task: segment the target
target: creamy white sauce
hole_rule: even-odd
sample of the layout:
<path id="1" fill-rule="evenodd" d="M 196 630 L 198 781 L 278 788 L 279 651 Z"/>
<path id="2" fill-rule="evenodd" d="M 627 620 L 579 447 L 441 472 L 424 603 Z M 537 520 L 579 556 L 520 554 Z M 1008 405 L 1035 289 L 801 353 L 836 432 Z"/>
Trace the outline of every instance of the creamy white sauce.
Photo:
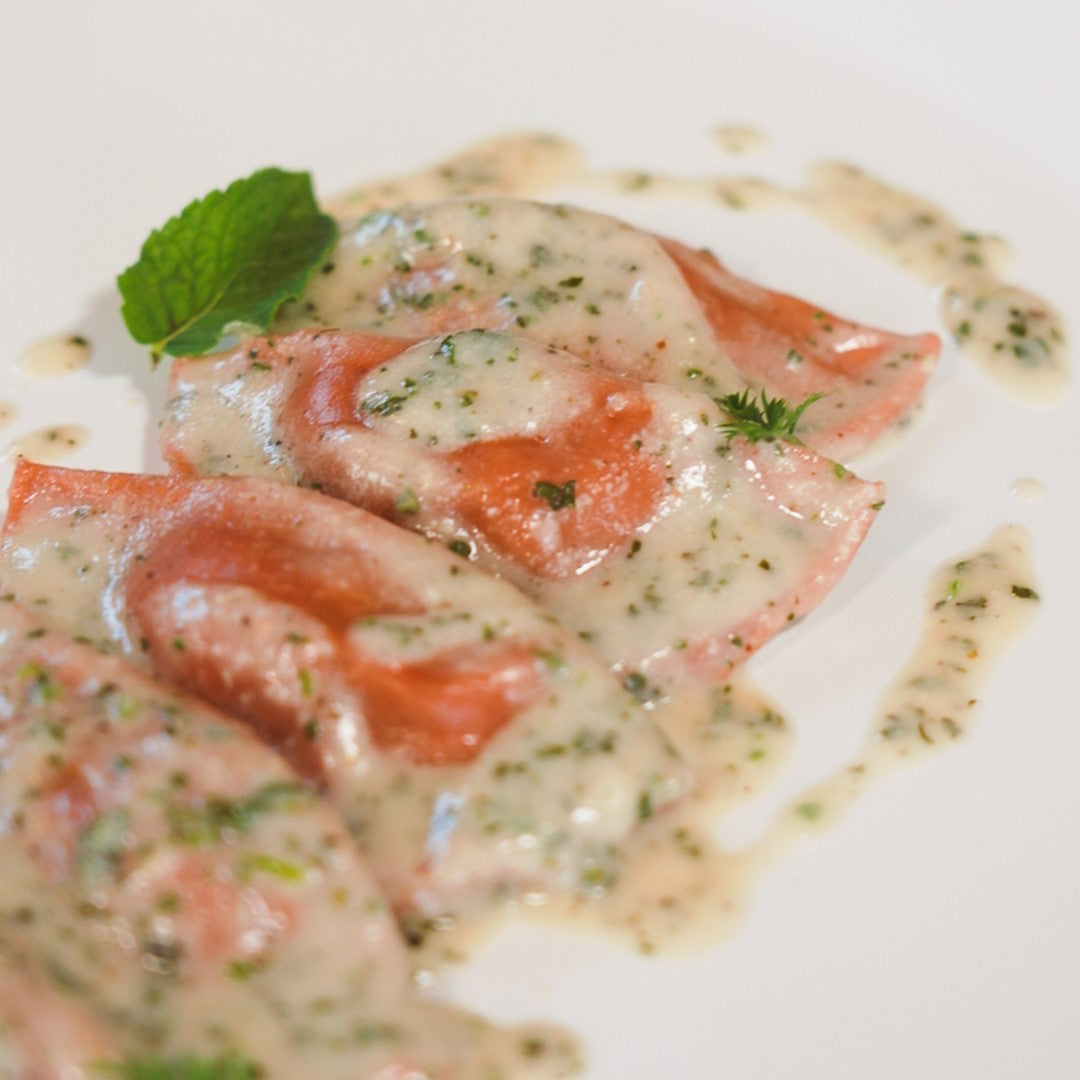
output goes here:
<path id="1" fill-rule="evenodd" d="M 733 176 L 681 177 L 650 170 L 597 171 L 588 166 L 583 151 L 569 140 L 554 135 L 514 134 L 490 139 L 436 164 L 413 173 L 369 183 L 326 201 L 327 208 L 345 218 L 408 203 L 486 196 L 540 197 L 565 184 L 589 186 L 713 202 L 717 200 L 736 210 L 796 203 L 793 194 L 762 178 Z M 722 143 L 746 145 L 748 149 L 762 147 L 767 137 L 751 128 L 733 125 L 718 129 L 717 137 Z"/>
<path id="2" fill-rule="evenodd" d="M 741 389 L 747 383 L 726 359 L 701 309 L 682 282 L 682 276 L 653 237 L 612 218 L 564 206 L 499 199 L 468 199 L 368 215 L 347 230 L 337 248 L 333 271 L 319 275 L 302 302 L 283 313 L 282 328 L 324 325 L 406 336 L 427 336 L 439 331 L 477 326 L 515 334 L 586 358 L 618 356 L 618 367 L 639 377 L 686 383 L 688 369 L 709 371 L 720 385 Z"/>
<path id="3" fill-rule="evenodd" d="M 1029 539 L 1022 527 L 1005 525 L 969 555 L 948 561 L 929 581 L 923 631 L 913 653 L 883 697 L 864 750 L 849 766 L 798 794 L 759 840 L 735 852 L 723 849 L 714 840 L 719 821 L 771 783 L 791 749 L 792 730 L 774 706 L 740 674 L 730 682 L 676 699 L 660 709 L 657 716 L 675 743 L 698 767 L 701 788 L 638 831 L 620 886 L 599 905 L 546 896 L 516 909 L 520 913 L 587 924 L 630 941 L 643 953 L 694 950 L 738 931 L 756 880 L 799 839 L 837 823 L 873 783 L 901 767 L 949 749 L 971 731 L 977 719 L 978 692 L 1003 652 L 1035 616 L 1039 603 L 1030 562 Z M 471 941 L 453 921 L 437 927 L 422 957 L 431 966 L 469 951 Z"/>
<path id="4" fill-rule="evenodd" d="M 633 939 L 642 952 L 696 948 L 737 931 L 751 892 L 761 873 L 803 838 L 838 823 L 870 786 L 898 769 L 952 749 L 977 725 L 979 692 L 1005 650 L 1022 633 L 1037 613 L 1039 602 L 1030 556 L 1030 538 L 1022 527 L 1007 524 L 969 554 L 949 560 L 929 578 L 922 632 L 913 652 L 882 697 L 862 753 L 845 768 L 798 794 L 759 840 L 734 852 L 721 849 L 713 841 L 718 821 L 769 783 L 790 749 L 791 731 L 779 712 L 740 675 L 728 685 L 670 704 L 659 715 L 676 744 L 701 767 L 704 787 L 641 831 L 636 841 L 642 854 L 616 894 L 590 911 L 580 905 L 553 907 L 556 915 L 590 922 Z"/>
<path id="5" fill-rule="evenodd" d="M 1048 301 L 1004 279 L 1010 256 L 1004 239 L 962 226 L 932 200 L 895 187 L 849 163 L 823 162 L 813 166 L 803 187 L 790 187 L 759 177 L 736 176 L 684 177 L 644 170 L 604 173 L 588 168 L 582 153 L 569 141 L 553 137 L 516 135 L 490 141 L 417 175 L 364 188 L 349 203 L 335 205 L 353 212 L 382 208 L 404 201 L 444 198 L 465 194 L 534 195 L 568 182 L 719 204 L 733 210 L 758 210 L 784 206 L 812 214 L 940 290 L 940 316 L 963 354 L 980 366 L 1001 388 L 1023 403 L 1045 407 L 1060 400 L 1069 381 L 1068 343 L 1063 318 Z M 720 145 L 757 148 L 762 142 L 750 128 L 720 128 Z M 461 178 L 478 174 L 482 182 L 474 191 Z"/>
<path id="6" fill-rule="evenodd" d="M 2 451 L 3 460 L 11 461 L 20 456 L 39 463 L 56 463 L 62 461 L 84 446 L 90 437 L 90 428 L 81 424 L 65 424 L 41 428 L 25 434 L 10 442 Z"/>
<path id="7" fill-rule="evenodd" d="M 774 209 L 782 207 L 795 208 L 798 202 L 793 194 L 763 177 L 726 175 L 678 176 L 653 170 L 623 170 L 584 172 L 572 179 L 575 187 L 602 192 L 610 191 L 643 197 L 670 200 L 689 200 L 706 206 L 720 204 L 724 209 L 733 211 Z"/>
<path id="8" fill-rule="evenodd" d="M 581 173 L 585 167 L 581 149 L 570 141 L 554 135 L 523 133 L 501 136 L 475 145 L 443 161 L 412 173 L 363 184 L 328 201 L 328 209 L 342 217 L 403 203 L 462 197 L 539 194 Z"/>
<path id="9" fill-rule="evenodd" d="M 514 914 L 592 926 L 634 944 L 644 954 L 695 949 L 737 932 L 757 878 L 801 838 L 837 822 L 873 784 L 892 771 L 955 746 L 976 724 L 978 692 L 1003 652 L 1036 614 L 1039 602 L 1030 564 L 1029 537 L 1019 526 L 1004 526 L 971 554 L 951 560 L 933 574 L 927 589 L 927 611 L 917 648 L 882 699 L 863 753 L 849 766 L 796 796 L 762 838 L 735 852 L 723 849 L 714 841 L 718 822 L 769 785 L 791 749 L 792 731 L 776 708 L 740 674 L 728 683 L 690 693 L 659 708 L 658 719 L 675 744 L 698 766 L 700 788 L 645 824 L 632 841 L 618 887 L 595 903 L 553 895 L 538 895 L 512 905 Z M 471 952 L 477 927 L 452 919 L 430 922 L 419 955 L 424 970 L 432 971 Z"/>
<path id="10" fill-rule="evenodd" d="M 762 210 L 780 206 L 812 213 L 843 234 L 851 236 L 940 291 L 939 316 L 961 351 L 1016 400 L 1032 406 L 1049 406 L 1061 400 L 1071 379 L 1066 330 L 1062 316 L 1046 299 L 1004 279 L 1011 253 L 1002 237 L 978 233 L 959 224 L 932 201 L 893 186 L 850 164 L 825 162 L 811 168 L 806 186 L 790 189 L 758 177 L 723 177 L 707 180 L 640 174 L 635 183 L 627 173 L 614 178 L 621 191 L 646 191 L 667 197 L 716 198 L 734 210 Z"/>
<path id="11" fill-rule="evenodd" d="M 249 729 L 85 646 L 49 635 L 39 622 L 6 600 L 0 608 L 0 704 L 6 760 L 0 791 L 0 844 L 5 870 L 0 887 L 0 958 L 21 957 L 39 1005 L 49 1010 L 48 990 L 61 990 L 71 1015 L 62 1026 L 67 1045 L 50 1047 L 68 1070 L 97 1061 L 177 1059 L 198 1048 L 208 1055 L 234 1051 L 258 1064 L 266 1080 L 354 1080 L 359 1076 L 453 1076 L 463 1080 L 487 1080 L 498 1075 L 553 1080 L 577 1072 L 581 1050 L 566 1032 L 541 1024 L 502 1029 L 413 994 L 409 959 L 393 918 L 332 811 L 301 784 Z M 57 1013 L 21 1015 L 0 993 L 0 1019 L 16 1025 L 0 1038 L 31 1057 L 32 1077 L 45 1062 L 39 1044 Z"/>
<path id="12" fill-rule="evenodd" d="M 778 825 L 781 841 L 793 829 L 816 828 L 836 822 L 871 784 L 898 768 L 949 749 L 970 732 L 976 723 L 980 690 L 1006 648 L 1027 626 L 1039 610 L 1039 598 L 1030 557 L 1030 536 L 1018 525 L 1005 525 L 969 554 L 949 561 L 933 574 L 926 589 L 926 611 L 922 633 L 912 654 L 881 699 L 864 751 L 847 768 L 797 796 Z"/>
<path id="13" fill-rule="evenodd" d="M 16 360 L 16 366 L 23 374 L 35 378 L 52 378 L 72 373 L 85 367 L 89 362 L 91 355 L 91 345 L 87 339 L 77 334 L 60 334 L 41 339 L 24 350 Z"/>
<path id="14" fill-rule="evenodd" d="M 15 418 L 18 413 L 18 407 L 14 402 L 3 400 L 0 403 L 0 427 L 6 426 Z"/>
<path id="15" fill-rule="evenodd" d="M 932 201 L 895 187 L 849 164 L 823 163 L 813 168 L 802 197 L 806 205 L 834 226 L 868 244 L 906 270 L 941 290 L 940 316 L 962 351 L 1012 396 L 1025 403 L 1046 406 L 1061 400 L 1069 381 L 1066 335 L 1062 317 L 1047 301 L 1003 278 L 1010 254 L 1001 237 L 979 233 L 962 226 Z"/>
<path id="16" fill-rule="evenodd" d="M 714 686 L 691 689 L 653 709 L 658 722 L 686 758 L 695 763 L 696 787 L 686 796 L 644 821 L 627 841 L 617 880 L 606 890 L 590 896 L 537 892 L 515 898 L 480 922 L 459 919 L 453 912 L 425 921 L 418 936 L 417 958 L 422 980 L 438 980 L 440 968 L 462 962 L 495 927 L 500 915 L 594 930 L 645 955 L 688 953 L 732 936 L 741 924 L 753 885 L 768 862 L 761 850 L 727 851 L 715 842 L 716 823 L 773 784 L 791 750 L 794 732 L 772 702 L 740 671 L 731 678 Z"/>
<path id="17" fill-rule="evenodd" d="M 1046 488 L 1042 481 L 1033 477 L 1021 477 L 1014 481 L 1010 488 L 1010 492 L 1018 501 L 1031 505 L 1037 505 L 1043 502 L 1046 496 Z"/>

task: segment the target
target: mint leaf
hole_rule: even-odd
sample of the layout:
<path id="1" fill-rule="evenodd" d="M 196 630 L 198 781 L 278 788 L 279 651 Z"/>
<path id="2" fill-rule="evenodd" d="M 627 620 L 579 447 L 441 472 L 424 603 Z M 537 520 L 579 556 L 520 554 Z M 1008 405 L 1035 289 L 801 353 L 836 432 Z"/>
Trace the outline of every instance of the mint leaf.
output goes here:
<path id="1" fill-rule="evenodd" d="M 284 301 L 300 297 L 314 273 L 324 262 L 338 235 L 335 220 L 317 209 L 310 175 L 269 167 L 194 201 L 145 240 L 138 261 L 119 276 L 117 282 L 123 300 L 122 317 L 135 340 L 150 346 L 156 362 L 164 352 L 173 355 L 200 355 L 210 351 L 233 326 L 265 330 Z"/>

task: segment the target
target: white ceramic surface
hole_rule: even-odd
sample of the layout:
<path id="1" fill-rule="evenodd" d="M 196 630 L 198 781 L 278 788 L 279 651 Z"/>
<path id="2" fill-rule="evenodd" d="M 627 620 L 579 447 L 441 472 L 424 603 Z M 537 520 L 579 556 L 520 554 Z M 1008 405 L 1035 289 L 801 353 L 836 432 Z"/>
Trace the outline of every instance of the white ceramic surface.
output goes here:
<path id="1" fill-rule="evenodd" d="M 312 170 L 323 193 L 432 160 L 481 136 L 524 128 L 552 130 L 583 142 L 595 164 L 703 173 L 724 166 L 708 134 L 718 123 L 749 123 L 770 135 L 771 150 L 746 165 L 786 180 L 817 157 L 845 157 L 939 201 L 974 229 L 1002 233 L 1016 249 L 1014 279 L 1050 297 L 1080 330 L 1075 248 L 1080 239 L 1080 77 L 1074 56 L 1080 17 L 1066 2 L 730 2 L 425 3 L 403 0 L 383 6 L 337 0 L 141 4 L 104 0 L 85 5 L 6 4 L 0 46 L 0 396 L 20 405 L 0 443 L 45 423 L 86 422 L 93 436 L 69 464 L 124 469 L 155 466 L 154 421 L 166 378 L 118 331 L 113 276 L 134 258 L 145 233 L 192 197 L 269 162 Z M 1049 412 L 1014 406 L 948 348 L 912 435 L 860 465 L 889 484 L 889 504 L 847 579 L 821 609 L 754 660 L 754 675 L 797 725 L 801 745 L 778 787 L 727 828 L 731 843 L 749 838 L 788 797 L 856 752 L 879 695 L 918 634 L 922 586 L 932 567 L 980 542 L 996 524 L 1014 520 L 1031 528 L 1043 609 L 1035 626 L 1007 655 L 984 694 L 977 729 L 951 751 L 874 789 L 837 828 L 798 846 L 763 878 L 736 939 L 679 960 L 647 959 L 572 933 L 509 930 L 453 981 L 448 992 L 496 1017 L 558 1019 L 580 1030 L 592 1052 L 586 1080 L 857 1080 L 1065 1078 L 1080 1075 L 1080 783 L 1080 709 L 1074 682 L 1078 588 L 1075 394 Z M 930 292 L 807 221 L 785 214 L 741 218 L 690 205 L 642 208 L 642 217 L 718 249 L 733 268 L 868 321 L 911 331 L 936 327 Z M 32 340 L 71 329 L 96 343 L 90 369 L 55 381 L 25 379 L 13 359 Z M 1039 478 L 1047 497 L 1032 505 L 1009 494 L 1014 479 Z"/>

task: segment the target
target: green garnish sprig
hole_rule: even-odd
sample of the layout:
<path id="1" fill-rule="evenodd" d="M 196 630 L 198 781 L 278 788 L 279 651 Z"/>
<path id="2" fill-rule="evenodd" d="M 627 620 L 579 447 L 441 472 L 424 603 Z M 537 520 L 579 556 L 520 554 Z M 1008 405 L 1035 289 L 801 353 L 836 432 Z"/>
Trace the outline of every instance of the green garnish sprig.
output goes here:
<path id="1" fill-rule="evenodd" d="M 770 398 L 763 389 L 756 399 L 747 388 L 740 393 L 730 393 L 715 400 L 731 418 L 728 422 L 721 424 L 719 430 L 729 437 L 740 436 L 752 442 L 781 439 L 803 445 L 794 431 L 807 408 L 824 396 L 819 392 L 812 393 L 794 409 L 785 398 Z"/>
<path id="2" fill-rule="evenodd" d="M 318 210 L 310 174 L 269 167 L 192 202 L 160 228 L 153 231 L 142 246 L 139 259 L 116 279 L 123 301 L 121 314 L 134 340 L 150 346 L 155 363 L 164 352 L 174 356 L 206 354 L 229 333 L 258 333 L 268 328 L 283 302 L 300 298 L 315 272 L 324 264 L 338 236 L 336 220 Z"/>

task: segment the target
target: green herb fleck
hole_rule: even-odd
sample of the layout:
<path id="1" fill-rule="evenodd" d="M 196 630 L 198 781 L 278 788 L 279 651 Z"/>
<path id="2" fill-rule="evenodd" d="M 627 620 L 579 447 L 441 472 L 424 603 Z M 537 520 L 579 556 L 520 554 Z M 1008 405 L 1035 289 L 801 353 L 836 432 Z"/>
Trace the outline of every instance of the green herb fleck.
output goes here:
<path id="1" fill-rule="evenodd" d="M 40 664 L 31 662 L 23 665 L 18 669 L 16 676 L 19 680 L 29 683 L 29 698 L 36 704 L 45 704 L 57 701 L 62 695 L 63 691 L 60 683 L 54 680 L 48 670 Z"/>
<path id="2" fill-rule="evenodd" d="M 260 966 L 255 960 L 245 958 L 231 961 L 226 967 L 226 973 L 228 977 L 236 981 L 243 982 L 247 981 L 255 975 L 258 971 Z"/>
<path id="3" fill-rule="evenodd" d="M 298 678 L 302 694 L 306 698 L 310 698 L 314 696 L 315 690 L 315 682 L 313 674 L 309 668 L 301 668 L 298 672 Z"/>
<path id="4" fill-rule="evenodd" d="M 555 672 L 561 671 L 566 665 L 565 657 L 559 652 L 552 650 L 537 650 L 537 658 L 541 660 L 550 671 Z"/>
<path id="5" fill-rule="evenodd" d="M 312 798 L 310 792 L 300 784 L 292 781 L 274 781 L 259 788 L 245 798 L 233 800 L 213 795 L 198 805 L 171 804 L 166 812 L 171 834 L 175 840 L 193 846 L 202 846 L 219 843 L 224 832 L 246 833 L 252 828 L 257 819 L 267 814 L 278 812 L 291 813 L 308 806 Z"/>
<path id="6" fill-rule="evenodd" d="M 257 873 L 265 874 L 286 882 L 298 882 L 304 880 L 304 869 L 295 863 L 262 853 L 246 853 L 237 865 L 237 873 L 240 880 L 244 882 L 248 881 Z"/>
<path id="7" fill-rule="evenodd" d="M 371 392 L 365 395 L 360 404 L 362 412 L 383 416 L 389 416 L 400 410 L 411 395 L 407 394 L 401 395 L 394 395 L 382 390 Z"/>
<path id="8" fill-rule="evenodd" d="M 532 490 L 533 495 L 546 501 L 552 510 L 556 511 L 575 506 L 575 480 L 571 479 L 561 484 L 543 480 L 536 482 Z"/>
<path id="9" fill-rule="evenodd" d="M 631 694 L 638 701 L 643 703 L 653 700 L 658 696 L 656 690 L 650 686 L 644 675 L 638 672 L 630 672 L 622 680 L 622 687 Z"/>
<path id="10" fill-rule="evenodd" d="M 105 883 L 115 880 L 125 852 L 130 844 L 132 823 L 130 814 L 125 808 L 115 808 L 101 814 L 88 824 L 80 834 L 76 850 L 76 864 L 79 882 L 88 891 L 98 888 Z"/>

